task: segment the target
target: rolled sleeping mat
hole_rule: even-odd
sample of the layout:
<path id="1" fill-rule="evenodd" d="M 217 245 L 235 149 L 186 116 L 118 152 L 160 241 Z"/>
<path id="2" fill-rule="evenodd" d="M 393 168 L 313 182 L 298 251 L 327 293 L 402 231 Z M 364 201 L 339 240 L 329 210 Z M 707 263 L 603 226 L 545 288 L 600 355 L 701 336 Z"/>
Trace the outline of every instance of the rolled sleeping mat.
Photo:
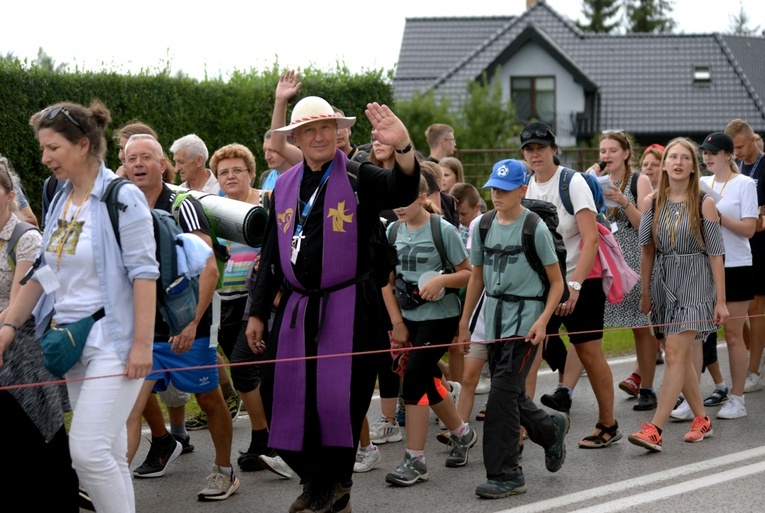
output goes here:
<path id="1" fill-rule="evenodd" d="M 268 217 L 268 211 L 261 206 L 243 202 L 216 195 L 188 189 L 169 184 L 167 185 L 174 191 L 180 193 L 189 193 L 200 201 L 213 226 L 216 236 L 228 240 L 251 246 L 256 248 L 261 247 Z"/>

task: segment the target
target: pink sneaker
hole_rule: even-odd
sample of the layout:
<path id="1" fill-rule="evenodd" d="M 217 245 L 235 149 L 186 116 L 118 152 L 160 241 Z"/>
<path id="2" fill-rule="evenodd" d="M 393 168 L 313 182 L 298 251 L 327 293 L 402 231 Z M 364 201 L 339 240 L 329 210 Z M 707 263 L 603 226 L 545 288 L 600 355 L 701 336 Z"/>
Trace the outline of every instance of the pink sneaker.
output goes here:
<path id="1" fill-rule="evenodd" d="M 706 437 L 713 435 L 713 430 L 709 416 L 700 416 L 694 418 L 692 422 L 691 429 L 684 436 L 684 440 L 690 443 L 694 443 L 702 441 Z"/>
<path id="2" fill-rule="evenodd" d="M 660 452 L 662 449 L 662 436 L 658 431 L 657 427 L 651 423 L 641 423 L 641 431 L 628 435 L 628 441 L 635 445 L 639 446 L 654 452 Z"/>

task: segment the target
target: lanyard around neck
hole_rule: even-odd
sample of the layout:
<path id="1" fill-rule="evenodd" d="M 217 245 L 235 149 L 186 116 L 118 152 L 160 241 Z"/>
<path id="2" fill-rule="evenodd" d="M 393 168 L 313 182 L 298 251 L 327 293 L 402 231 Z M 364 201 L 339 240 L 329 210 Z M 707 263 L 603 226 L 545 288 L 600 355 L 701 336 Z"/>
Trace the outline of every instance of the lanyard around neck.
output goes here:
<path id="1" fill-rule="evenodd" d="M 304 223 L 306 222 L 307 218 L 311 211 L 317 196 L 323 186 L 328 180 L 333 163 L 332 162 L 324 173 L 318 186 L 303 208 L 298 224 L 297 224 L 294 236 L 297 237 L 301 235 Z M 302 175 L 301 177 L 301 184 L 302 182 Z"/>

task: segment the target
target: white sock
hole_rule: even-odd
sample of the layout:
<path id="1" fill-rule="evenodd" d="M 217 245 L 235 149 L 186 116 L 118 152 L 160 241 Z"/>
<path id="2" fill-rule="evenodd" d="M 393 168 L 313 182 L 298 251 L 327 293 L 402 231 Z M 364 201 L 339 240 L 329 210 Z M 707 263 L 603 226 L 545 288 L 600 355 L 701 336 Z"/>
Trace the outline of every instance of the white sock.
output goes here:
<path id="1" fill-rule="evenodd" d="M 460 426 L 454 430 L 450 430 L 450 433 L 454 435 L 459 437 L 463 436 L 468 433 L 469 433 L 470 429 L 468 424 L 464 422 L 461 422 Z"/>
<path id="2" fill-rule="evenodd" d="M 425 457 L 424 450 L 412 450 L 407 448 L 406 451 L 409 455 L 422 461 L 425 462 Z"/>
<path id="3" fill-rule="evenodd" d="M 716 383 L 715 385 L 715 389 L 722 390 L 726 390 L 724 389 L 728 388 L 726 383 L 724 380 L 720 383 Z"/>
<path id="4" fill-rule="evenodd" d="M 374 444 L 370 443 L 369 445 L 365 447 L 361 447 L 361 451 L 362 450 L 366 452 L 370 452 L 375 450 L 375 448 Z"/>

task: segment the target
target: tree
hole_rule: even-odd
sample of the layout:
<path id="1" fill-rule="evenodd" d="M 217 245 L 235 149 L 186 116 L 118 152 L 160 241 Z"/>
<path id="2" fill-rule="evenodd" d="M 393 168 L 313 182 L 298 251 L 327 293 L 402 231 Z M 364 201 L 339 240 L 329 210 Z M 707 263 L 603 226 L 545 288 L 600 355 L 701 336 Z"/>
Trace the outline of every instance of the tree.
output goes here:
<path id="1" fill-rule="evenodd" d="M 44 50 L 40 47 L 38 51 L 38 55 L 36 59 L 33 64 L 38 67 L 45 70 L 56 73 L 63 73 L 67 71 L 68 65 L 67 63 L 56 64 L 54 59 L 50 56 L 44 52 Z"/>
<path id="2" fill-rule="evenodd" d="M 582 0 L 582 12 L 584 19 L 590 21 L 586 25 L 578 21 L 576 23 L 579 28 L 585 32 L 600 33 L 610 33 L 619 26 L 619 20 L 610 22 L 613 18 L 617 16 L 621 8 L 621 4 L 620 0 Z"/>
<path id="3" fill-rule="evenodd" d="M 740 9 L 739 14 L 730 17 L 730 26 L 729 33 L 736 35 L 750 36 L 760 32 L 761 29 L 759 25 L 754 28 L 749 28 L 748 25 L 751 20 L 745 11 L 742 3 L 740 1 Z"/>
<path id="4" fill-rule="evenodd" d="M 673 0 L 625 0 L 626 13 L 627 17 L 626 24 L 626 31 L 629 33 L 667 33 L 672 31 L 676 27 L 676 23 L 672 16 L 673 4 Z"/>
<path id="5" fill-rule="evenodd" d="M 459 126 L 454 128 L 462 148 L 481 149 L 511 148 L 517 146 L 517 136 L 522 127 L 516 120 L 515 112 L 511 100 L 503 100 L 503 93 L 500 81 L 495 81 L 494 86 L 489 83 L 485 71 L 480 80 L 470 82 L 467 87 L 468 96 L 459 114 Z"/>

